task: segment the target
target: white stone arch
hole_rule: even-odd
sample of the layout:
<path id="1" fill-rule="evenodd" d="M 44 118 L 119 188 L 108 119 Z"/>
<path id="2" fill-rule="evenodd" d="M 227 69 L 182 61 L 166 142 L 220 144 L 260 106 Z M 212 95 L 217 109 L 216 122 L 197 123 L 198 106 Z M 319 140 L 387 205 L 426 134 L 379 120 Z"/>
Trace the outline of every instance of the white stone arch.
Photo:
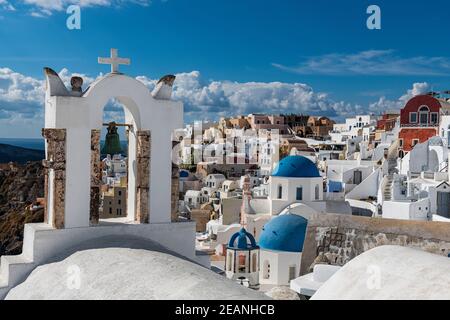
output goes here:
<path id="1" fill-rule="evenodd" d="M 133 125 L 129 138 L 129 150 L 136 150 L 138 132 L 150 131 L 152 142 L 150 152 L 151 157 L 149 175 L 151 175 L 149 188 L 148 211 L 150 215 L 150 223 L 165 223 L 171 221 L 171 178 L 172 174 L 171 153 L 172 149 L 171 140 L 172 130 L 183 127 L 183 103 L 170 100 L 172 82 L 168 86 L 164 81 L 159 83 L 153 92 L 149 91 L 145 85 L 138 80 L 122 74 L 112 73 L 98 79 L 84 92 L 68 91 L 58 76 L 53 70 L 45 68 L 47 83 L 45 105 L 45 129 L 61 129 L 65 131 L 65 179 L 63 186 L 65 196 L 60 215 L 63 215 L 64 224 L 55 226 L 61 228 L 84 227 L 89 226 L 91 163 L 91 130 L 98 130 L 102 128 L 104 107 L 110 99 L 115 98 L 124 106 L 126 121 Z M 129 172 L 136 171 L 136 159 L 130 151 L 129 160 Z M 132 199 L 138 183 L 130 182 L 128 199 Z M 58 213 L 54 206 L 48 206 L 53 212 L 48 212 L 48 218 L 51 222 Z M 128 206 L 130 215 L 135 212 L 135 202 L 131 201 Z M 51 194 L 46 200 L 54 202 L 54 198 Z M 51 173 L 48 185 L 53 185 Z M 171 87 L 169 92 L 166 87 Z"/>
<path id="2" fill-rule="evenodd" d="M 155 100 L 145 85 L 139 81 L 125 75 L 110 74 L 92 83 L 82 97 L 86 99 L 89 105 L 90 118 L 93 122 L 91 123 L 92 129 L 101 128 L 103 121 L 103 116 L 104 108 L 110 99 L 116 99 L 124 106 L 126 122 L 131 121 L 138 131 L 142 128 L 140 108 L 150 105 Z M 148 121 L 147 126 L 152 125 Z"/>

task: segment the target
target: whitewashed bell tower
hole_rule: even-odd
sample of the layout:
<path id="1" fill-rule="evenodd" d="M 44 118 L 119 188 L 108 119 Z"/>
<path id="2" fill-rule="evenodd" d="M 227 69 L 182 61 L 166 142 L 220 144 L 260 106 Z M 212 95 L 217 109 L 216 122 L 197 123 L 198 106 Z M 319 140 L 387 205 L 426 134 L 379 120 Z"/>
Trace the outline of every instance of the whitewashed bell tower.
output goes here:
<path id="1" fill-rule="evenodd" d="M 126 123 L 129 124 L 128 187 L 127 204 L 128 220 L 137 223 L 166 223 L 171 221 L 171 183 L 172 173 L 171 154 L 172 150 L 171 137 L 172 130 L 183 127 L 183 103 L 171 100 L 171 95 L 174 76 L 162 77 L 154 91 L 150 92 L 146 86 L 134 78 L 125 75 L 119 72 L 119 64 L 130 65 L 130 59 L 119 58 L 117 49 L 111 49 L 111 57 L 97 59 L 102 64 L 111 64 L 111 72 L 98 79 L 83 91 L 81 78 L 73 77 L 71 81 L 72 91 L 68 90 L 56 72 L 49 68 L 44 69 L 46 78 L 45 121 L 43 135 L 46 140 L 46 159 L 44 163 L 46 170 L 46 192 L 47 204 L 45 216 L 47 223 L 58 229 L 84 227 L 98 223 L 98 214 L 94 209 L 98 203 L 100 182 L 99 154 L 100 132 L 102 125 L 104 107 L 110 99 L 114 98 L 124 105 Z"/>

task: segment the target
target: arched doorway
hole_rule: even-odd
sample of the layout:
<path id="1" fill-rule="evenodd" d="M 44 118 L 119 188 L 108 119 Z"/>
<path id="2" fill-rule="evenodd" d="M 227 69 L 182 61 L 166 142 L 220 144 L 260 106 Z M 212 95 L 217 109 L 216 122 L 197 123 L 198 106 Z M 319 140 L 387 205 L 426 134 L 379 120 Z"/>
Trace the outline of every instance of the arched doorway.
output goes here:
<path id="1" fill-rule="evenodd" d="M 133 163 L 128 163 L 129 147 L 129 137 L 130 133 L 133 129 L 133 124 L 125 122 L 125 111 L 126 107 L 121 104 L 115 99 L 110 99 L 104 108 L 103 115 L 103 125 L 101 129 L 92 131 L 91 146 L 91 213 L 90 217 L 91 223 L 97 223 L 99 219 L 110 221 L 114 221 L 120 218 L 120 221 L 133 221 L 135 216 L 134 206 L 132 203 L 128 212 L 128 205 L 136 199 L 132 198 L 128 199 L 129 181 L 129 168 L 133 169 Z M 100 138 L 96 137 L 100 132 Z M 131 175 L 133 180 L 136 178 Z"/>

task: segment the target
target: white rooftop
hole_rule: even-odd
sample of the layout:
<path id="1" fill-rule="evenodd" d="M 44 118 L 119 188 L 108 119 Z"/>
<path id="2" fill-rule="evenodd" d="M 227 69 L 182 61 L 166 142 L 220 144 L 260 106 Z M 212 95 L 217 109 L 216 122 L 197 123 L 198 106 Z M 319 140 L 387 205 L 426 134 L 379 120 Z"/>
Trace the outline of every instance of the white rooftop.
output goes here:
<path id="1" fill-rule="evenodd" d="M 348 262 L 317 290 L 312 299 L 317 300 L 393 300 L 450 299 L 450 258 L 407 247 L 395 246 L 381 246 L 367 251 Z"/>
<path id="2" fill-rule="evenodd" d="M 140 249 L 116 248 L 104 248 L 79 251 L 59 262 L 43 265 L 36 268 L 24 282 L 11 290 L 7 295 L 6 299 L 59 299 L 63 300 L 82 299 L 94 300 L 149 299 L 211 300 L 218 299 L 269 299 L 264 294 L 244 287 L 199 265 L 167 253 Z M 79 275 L 79 289 L 75 277 Z M 72 277 L 74 281 L 69 281 L 68 277 Z"/>

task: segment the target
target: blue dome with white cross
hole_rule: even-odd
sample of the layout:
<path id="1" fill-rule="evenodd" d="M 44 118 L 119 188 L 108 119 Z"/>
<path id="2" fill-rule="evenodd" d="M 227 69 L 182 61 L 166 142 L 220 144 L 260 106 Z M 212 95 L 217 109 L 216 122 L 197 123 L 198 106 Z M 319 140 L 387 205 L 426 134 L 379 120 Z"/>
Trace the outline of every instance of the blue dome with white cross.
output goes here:
<path id="1" fill-rule="evenodd" d="M 312 161 L 307 158 L 303 156 L 297 155 L 291 155 L 293 156 L 288 156 L 282 159 L 273 171 L 271 176 L 280 177 L 284 177 L 307 178 L 311 178 L 320 177 L 320 174 L 316 166 Z"/>

